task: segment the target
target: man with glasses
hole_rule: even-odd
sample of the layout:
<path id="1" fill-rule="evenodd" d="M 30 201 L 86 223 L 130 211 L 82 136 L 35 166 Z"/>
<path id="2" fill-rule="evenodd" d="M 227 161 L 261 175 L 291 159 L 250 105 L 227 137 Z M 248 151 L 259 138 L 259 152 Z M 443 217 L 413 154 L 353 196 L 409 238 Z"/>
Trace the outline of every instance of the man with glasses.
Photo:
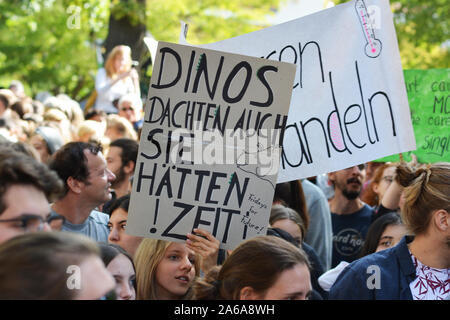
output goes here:
<path id="1" fill-rule="evenodd" d="M 49 199 L 51 201 L 61 193 L 63 185 L 62 182 L 55 173 L 49 170 L 47 166 L 24 154 L 18 152 L 7 146 L 0 146 L 0 244 L 11 238 L 25 233 L 39 231 L 50 231 L 52 224 L 57 230 L 58 224 L 61 225 L 63 217 L 59 216 L 50 217 Z"/>
<path id="2" fill-rule="evenodd" d="M 362 172 L 364 169 L 364 165 L 359 165 L 327 174 L 330 180 L 333 184 L 334 188 L 334 197 L 329 201 L 332 221 L 333 237 L 332 268 L 336 267 L 341 261 L 351 262 L 355 260 L 359 257 L 359 252 L 363 245 L 365 237 L 374 215 L 374 210 L 359 198 L 363 184 L 363 177 Z"/>
<path id="3" fill-rule="evenodd" d="M 66 219 L 62 227 L 62 231 L 69 231 L 83 234 L 97 241 L 106 242 L 109 234 L 109 230 L 107 226 L 109 216 L 95 209 L 111 199 L 111 183 L 115 180 L 115 175 L 108 169 L 100 147 L 88 143 L 78 142 L 72 142 L 65 145 L 55 153 L 49 167 L 57 172 L 59 176 L 64 183 L 64 196 L 51 205 L 52 215 L 62 215 Z"/>

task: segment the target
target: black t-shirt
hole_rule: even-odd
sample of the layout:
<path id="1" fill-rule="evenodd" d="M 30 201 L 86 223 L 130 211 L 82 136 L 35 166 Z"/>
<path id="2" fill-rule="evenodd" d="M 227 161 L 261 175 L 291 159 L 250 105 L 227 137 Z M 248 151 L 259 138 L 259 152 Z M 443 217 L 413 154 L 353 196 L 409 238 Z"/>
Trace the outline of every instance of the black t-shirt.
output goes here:
<path id="1" fill-rule="evenodd" d="M 333 237 L 332 268 L 336 267 L 341 261 L 351 262 L 359 258 L 359 252 L 363 245 L 369 227 L 373 219 L 374 213 L 374 209 L 365 204 L 362 208 L 356 212 L 351 214 L 343 214 L 339 215 L 331 212 L 332 219 Z"/>

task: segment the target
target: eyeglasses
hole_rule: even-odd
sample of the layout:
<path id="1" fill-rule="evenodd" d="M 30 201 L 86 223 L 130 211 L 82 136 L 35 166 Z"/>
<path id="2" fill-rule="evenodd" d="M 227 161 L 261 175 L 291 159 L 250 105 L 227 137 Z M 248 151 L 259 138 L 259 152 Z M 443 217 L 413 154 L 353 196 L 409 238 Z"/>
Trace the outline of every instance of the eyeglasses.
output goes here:
<path id="1" fill-rule="evenodd" d="M 20 217 L 11 219 L 6 219 L 0 220 L 0 223 L 15 222 L 19 223 L 18 227 L 22 228 L 26 232 L 31 232 L 42 231 L 46 223 L 54 230 L 60 229 L 65 220 L 64 216 L 56 215 L 58 216 L 53 215 L 46 218 L 46 219 L 39 215 L 32 214 L 28 214 L 24 213 Z"/>

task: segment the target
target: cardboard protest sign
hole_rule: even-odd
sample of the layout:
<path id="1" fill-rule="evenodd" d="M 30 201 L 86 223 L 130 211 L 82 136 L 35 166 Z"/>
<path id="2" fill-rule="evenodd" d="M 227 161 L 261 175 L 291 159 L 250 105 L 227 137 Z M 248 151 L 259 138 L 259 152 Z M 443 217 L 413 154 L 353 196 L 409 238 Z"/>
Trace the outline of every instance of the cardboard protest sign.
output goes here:
<path id="1" fill-rule="evenodd" d="M 404 70 L 405 81 L 412 118 L 413 127 L 418 149 L 404 154 L 405 161 L 409 161 L 411 152 L 417 156 L 418 162 L 423 163 L 450 162 L 450 69 L 434 69 L 430 70 Z M 399 155 L 395 155 L 376 160 L 386 162 L 395 162 L 399 161 Z"/>
<path id="2" fill-rule="evenodd" d="M 234 38 L 203 46 L 201 47 L 294 63 L 297 67 L 287 125 L 285 132 L 278 182 L 284 182 L 342 169 L 389 155 L 416 149 L 392 14 L 387 0 L 373 1 L 356 0 L 305 17 Z M 185 42 L 185 31 L 180 38 Z"/>
<path id="3" fill-rule="evenodd" d="M 201 228 L 211 232 L 222 243 L 222 248 L 231 249 L 246 239 L 266 234 L 275 186 L 280 154 L 282 131 L 286 124 L 295 72 L 295 65 L 286 63 L 163 42 L 159 42 L 147 102 L 133 184 L 126 233 L 172 241 L 184 241 L 193 228 Z"/>

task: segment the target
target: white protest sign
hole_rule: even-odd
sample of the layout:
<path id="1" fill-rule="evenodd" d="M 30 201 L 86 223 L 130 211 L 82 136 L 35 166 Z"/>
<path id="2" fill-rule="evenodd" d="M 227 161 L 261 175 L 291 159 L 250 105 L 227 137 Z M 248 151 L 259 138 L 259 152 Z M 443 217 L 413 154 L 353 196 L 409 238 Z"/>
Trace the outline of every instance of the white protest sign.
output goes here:
<path id="1" fill-rule="evenodd" d="M 278 182 L 284 182 L 342 169 L 386 156 L 416 149 L 415 142 L 392 14 L 387 0 L 373 1 L 358 0 L 349 2 L 299 19 L 201 47 L 294 63 L 297 67 L 287 125 L 285 132 Z M 181 42 L 186 42 L 185 35 L 187 29 L 183 28 L 180 38 Z"/>
<path id="2" fill-rule="evenodd" d="M 245 239 L 266 234 L 277 177 L 282 131 L 286 124 L 295 72 L 294 64 L 222 52 L 201 48 L 170 43 L 159 42 L 147 101 L 132 190 L 126 233 L 141 236 L 172 241 L 186 241 L 186 235 L 196 228 L 202 228 L 212 233 L 221 243 L 221 248 L 232 249 Z"/>

